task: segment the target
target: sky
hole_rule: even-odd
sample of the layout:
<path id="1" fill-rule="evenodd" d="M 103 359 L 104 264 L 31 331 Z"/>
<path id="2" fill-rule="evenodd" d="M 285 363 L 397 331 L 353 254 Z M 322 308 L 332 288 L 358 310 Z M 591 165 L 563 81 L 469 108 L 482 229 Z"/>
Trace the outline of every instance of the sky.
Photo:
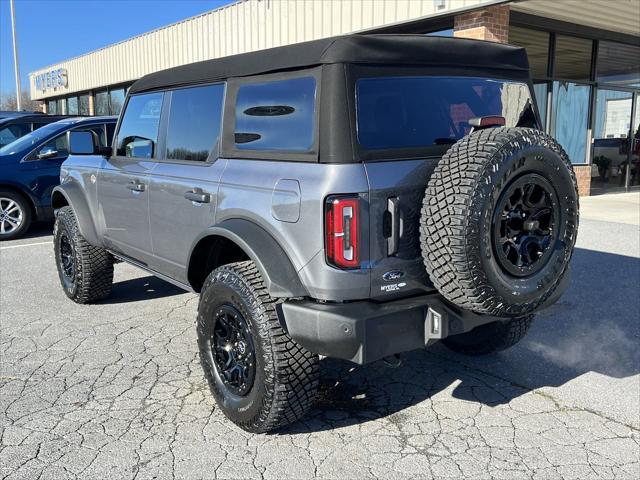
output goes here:
<path id="1" fill-rule="evenodd" d="M 233 2 L 233 0 L 15 0 L 16 27 L 22 89 L 28 90 L 28 73 L 66 59 L 80 55 L 154 29 L 170 24 Z M 5 93 L 15 92 L 11 29 L 10 0 L 0 0 L 0 92 Z"/>

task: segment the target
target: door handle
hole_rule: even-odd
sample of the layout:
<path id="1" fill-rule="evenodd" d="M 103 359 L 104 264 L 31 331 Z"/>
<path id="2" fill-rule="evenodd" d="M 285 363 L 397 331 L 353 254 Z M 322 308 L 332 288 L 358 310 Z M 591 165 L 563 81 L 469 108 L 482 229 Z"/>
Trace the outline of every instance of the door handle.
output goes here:
<path id="1" fill-rule="evenodd" d="M 387 211 L 389 218 L 389 235 L 387 239 L 387 256 L 394 256 L 398 251 L 400 237 L 402 233 L 402 227 L 399 209 L 399 199 L 396 197 L 388 198 Z"/>
<path id="2" fill-rule="evenodd" d="M 132 191 L 137 192 L 144 192 L 146 189 L 146 185 L 137 181 L 133 181 L 128 184 L 128 188 Z"/>
<path id="3" fill-rule="evenodd" d="M 208 203 L 211 201 L 211 197 L 209 193 L 204 193 L 201 189 L 196 188 L 192 191 L 188 191 L 184 193 L 184 198 L 190 201 L 198 203 Z"/>

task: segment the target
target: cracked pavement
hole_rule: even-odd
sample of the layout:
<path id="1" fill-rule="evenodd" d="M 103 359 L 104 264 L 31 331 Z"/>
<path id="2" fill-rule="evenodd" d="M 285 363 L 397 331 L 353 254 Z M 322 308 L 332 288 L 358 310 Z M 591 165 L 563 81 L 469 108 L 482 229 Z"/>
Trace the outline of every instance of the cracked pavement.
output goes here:
<path id="1" fill-rule="evenodd" d="M 274 434 L 252 435 L 233 426 L 215 407 L 199 366 L 195 333 L 197 298 L 125 264 L 117 264 L 114 291 L 107 303 L 80 307 L 67 299 L 58 284 L 48 226 L 40 227 L 29 238 L 0 244 L 0 477 L 9 479 L 200 478 L 361 478 L 474 478 L 535 479 L 640 478 L 640 352 L 639 318 L 640 252 L 638 226 L 583 220 L 573 264 L 574 278 L 570 290 L 557 305 L 539 315 L 528 337 L 510 351 L 484 358 L 466 358 L 449 352 L 441 346 L 404 355 L 402 368 L 391 368 L 380 362 L 362 367 L 325 358 L 321 363 L 323 379 L 319 404 L 304 420 Z"/>

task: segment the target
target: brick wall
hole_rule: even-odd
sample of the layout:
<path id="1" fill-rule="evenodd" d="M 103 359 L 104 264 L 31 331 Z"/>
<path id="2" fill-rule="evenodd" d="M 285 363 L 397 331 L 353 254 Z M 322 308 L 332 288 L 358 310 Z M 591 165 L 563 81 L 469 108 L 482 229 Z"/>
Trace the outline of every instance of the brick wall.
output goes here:
<path id="1" fill-rule="evenodd" d="M 458 15 L 454 18 L 454 36 L 459 37 L 485 40 L 503 43 L 508 43 L 509 13 L 509 5 L 498 5 L 489 7 Z"/>
<path id="2" fill-rule="evenodd" d="M 591 165 L 581 165 L 579 166 L 574 166 L 574 170 L 578 186 L 578 190 L 579 196 L 590 196 L 591 172 Z"/>

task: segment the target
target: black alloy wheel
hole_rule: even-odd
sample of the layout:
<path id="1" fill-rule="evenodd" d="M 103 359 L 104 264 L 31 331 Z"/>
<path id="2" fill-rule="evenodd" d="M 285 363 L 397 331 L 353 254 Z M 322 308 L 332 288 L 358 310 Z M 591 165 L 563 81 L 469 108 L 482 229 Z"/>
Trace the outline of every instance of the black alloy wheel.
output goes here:
<path id="1" fill-rule="evenodd" d="M 215 316 L 215 324 L 211 336 L 211 348 L 215 366 L 219 376 L 225 386 L 235 395 L 244 396 L 248 393 L 253 385 L 256 373 L 255 347 L 249 331 L 249 326 L 240 312 L 233 306 L 226 304 L 220 307 Z"/>
<path id="2" fill-rule="evenodd" d="M 493 248 L 500 267 L 507 273 L 517 277 L 522 277 L 534 274 L 544 266 L 553 250 L 556 239 L 556 230 L 559 219 L 559 209 L 556 192 L 550 182 L 539 174 L 530 173 L 517 178 L 511 182 L 500 196 L 493 214 Z"/>
<path id="3" fill-rule="evenodd" d="M 75 264 L 75 253 L 73 245 L 66 231 L 61 231 L 60 237 L 58 246 L 61 264 L 61 271 L 65 278 L 69 283 L 73 283 L 75 280 L 75 273 L 76 269 Z"/>

